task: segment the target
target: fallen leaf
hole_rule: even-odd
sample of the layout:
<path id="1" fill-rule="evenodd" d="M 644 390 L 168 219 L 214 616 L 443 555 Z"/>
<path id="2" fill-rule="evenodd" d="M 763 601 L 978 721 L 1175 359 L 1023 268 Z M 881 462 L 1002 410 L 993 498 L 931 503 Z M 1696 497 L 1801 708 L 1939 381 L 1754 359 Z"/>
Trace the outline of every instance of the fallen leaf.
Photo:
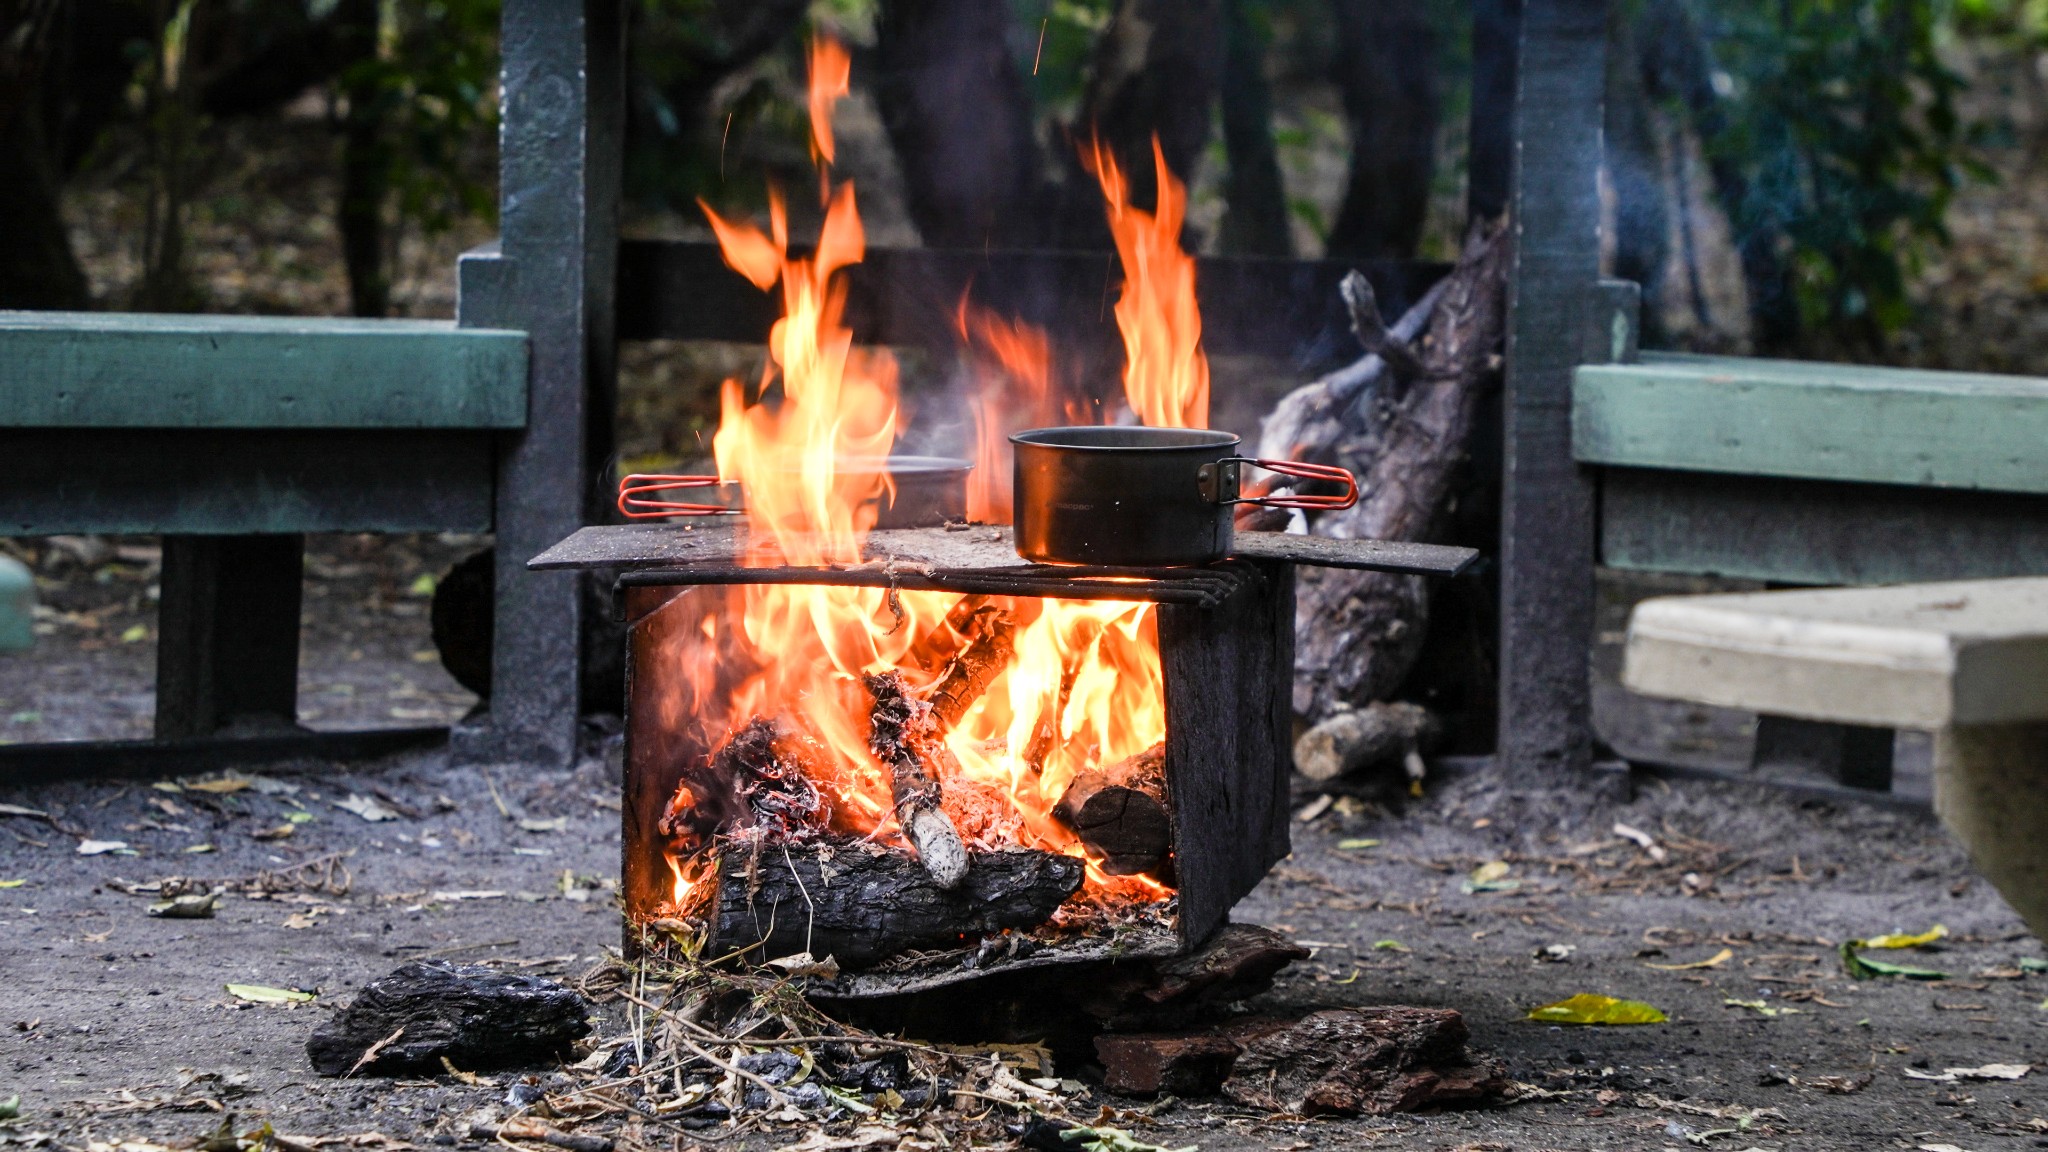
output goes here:
<path id="1" fill-rule="evenodd" d="M 0 889 L 11 889 L 21 887 L 27 883 L 26 879 L 13 879 L 11 880 L 0 880 Z"/>
<path id="2" fill-rule="evenodd" d="M 252 1003 L 271 1004 L 286 1004 L 310 1002 L 318 998 L 316 993 L 293 989 L 287 989 L 264 986 L 231 983 L 224 985 L 227 992 L 239 999 Z"/>
<path id="3" fill-rule="evenodd" d="M 233 772 L 225 772 L 216 776 L 194 779 L 181 779 L 179 782 L 184 789 L 215 794 L 229 794 L 252 788 L 253 782 L 249 776 Z"/>
<path id="4" fill-rule="evenodd" d="M 149 634 L 147 625 L 137 623 L 122 631 L 120 638 L 123 643 L 136 643 L 147 639 Z"/>
<path id="5" fill-rule="evenodd" d="M 1908 1079 L 1945 1083 L 1974 1080 L 1983 1081 L 2000 1080 L 2009 1081 L 2023 1079 L 2031 1070 L 2031 1064 L 1988 1064 L 1976 1067 L 1951 1067 L 1938 1074 L 1922 1072 L 1908 1067 L 1903 1070 Z"/>
<path id="6" fill-rule="evenodd" d="M 1383 841 L 1379 839 L 1367 838 L 1353 838 L 1338 841 L 1337 847 L 1341 850 L 1364 850 L 1382 846 Z"/>
<path id="7" fill-rule="evenodd" d="M 1917 1152 L 1969 1152 L 1959 1146 L 1951 1144 L 1942 1143 L 1940 1144 L 1922 1144 L 1917 1146 Z"/>
<path id="8" fill-rule="evenodd" d="M 188 846 L 182 850 L 186 854 L 202 854 L 214 852 L 216 849 L 214 845 L 210 843 L 203 843 Z"/>
<path id="9" fill-rule="evenodd" d="M 1666 971 L 1685 971 L 1718 968 L 1732 958 L 1734 954 L 1731 948 L 1723 948 L 1713 956 L 1705 960 L 1676 964 L 1644 964 L 1645 967 Z"/>
<path id="10" fill-rule="evenodd" d="M 778 1146 L 774 1152 L 832 1152 L 836 1150 L 872 1148 L 897 1145 L 908 1134 L 893 1127 L 878 1125 L 867 1125 L 856 1128 L 851 1134 L 834 1136 L 821 1131 L 813 1131 L 800 1142 Z"/>
<path id="11" fill-rule="evenodd" d="M 1533 958 L 1540 962 L 1557 963 L 1567 962 L 1577 949 L 1575 945 L 1561 944 L 1550 944 L 1538 949 L 1533 953 Z"/>
<path id="12" fill-rule="evenodd" d="M 260 841 L 277 841 L 291 837 L 296 833 L 297 825 L 290 822 L 286 822 L 251 833 L 251 838 Z"/>
<path id="13" fill-rule="evenodd" d="M 441 890 L 432 892 L 429 896 L 429 902 L 439 903 L 503 898 L 507 892 L 500 890 Z"/>
<path id="14" fill-rule="evenodd" d="M 320 922 L 314 913 L 308 912 L 294 912 L 281 924 L 285 929 L 300 930 L 316 927 Z"/>
<path id="15" fill-rule="evenodd" d="M 1884 949 L 1898 949 L 1912 947 L 1921 947 L 1947 937 L 1950 931 L 1943 925 L 1937 924 L 1932 928 L 1919 934 L 1889 933 L 1869 938 L 1863 941 L 1864 947 Z"/>
<path id="16" fill-rule="evenodd" d="M 1294 814 L 1294 818 L 1297 822 L 1304 823 L 1312 822 L 1331 808 L 1334 803 L 1334 797 L 1325 792 L 1305 805 Z"/>
<path id="17" fill-rule="evenodd" d="M 147 913 L 152 916 L 171 919 L 196 919 L 213 917 L 218 894 L 212 891 L 203 894 L 183 895 L 148 906 Z"/>
<path id="18" fill-rule="evenodd" d="M 2048 960 L 2034 957 L 2023 957 L 2018 960 L 2017 965 L 2022 972 L 2035 973 L 2048 973 Z"/>
<path id="19" fill-rule="evenodd" d="M 127 851 L 130 847 L 125 841 L 109 840 L 85 839 L 78 844 L 77 855 L 88 856 Z"/>
<path id="20" fill-rule="evenodd" d="M 1746 1000 L 1726 998 L 1723 1006 L 1744 1008 L 1753 1011 L 1764 1018 L 1773 1018 L 1786 1015 L 1802 1014 L 1800 1009 L 1789 1007 L 1774 1007 L 1764 1000 Z"/>
<path id="21" fill-rule="evenodd" d="M 1856 1093 L 1869 1086 L 1875 1080 L 1871 1073 L 1864 1073 L 1854 1077 L 1835 1075 L 1829 1075 L 1810 1077 L 1803 1082 L 1809 1086 L 1833 1094 L 1846 1095 Z"/>
<path id="22" fill-rule="evenodd" d="M 1507 878 L 1513 867 L 1504 861 L 1494 860 L 1482 864 L 1471 872 L 1461 885 L 1461 890 L 1466 894 L 1511 891 L 1521 887 L 1521 880 Z"/>
<path id="23" fill-rule="evenodd" d="M 1895 977 L 1912 980 L 1932 981 L 1949 979 L 1948 973 L 1870 959 L 1859 954 L 1858 950 L 1866 942 L 1859 940 L 1847 940 L 1838 949 L 1845 971 L 1854 979 L 1863 980 L 1879 977 Z"/>
<path id="24" fill-rule="evenodd" d="M 1644 1024 L 1665 1022 L 1668 1018 L 1664 1012 L 1645 1002 L 1619 999 L 1599 994 L 1580 993 L 1565 1000 L 1537 1007 L 1529 1012 L 1527 1019 L 1548 1023 L 1590 1025 L 1611 1024 Z"/>
<path id="25" fill-rule="evenodd" d="M 568 817 L 561 817 L 550 820 L 523 819 L 518 822 L 522 830 L 533 833 L 540 833 L 559 832 L 565 830 L 568 822 Z"/>
<path id="26" fill-rule="evenodd" d="M 40 810 L 7 803 L 0 803 L 0 816 L 12 816 L 46 820 L 50 818 L 47 812 Z"/>
<path id="27" fill-rule="evenodd" d="M 789 977 L 818 977 L 828 981 L 836 979 L 840 972 L 840 968 L 835 958 L 829 955 L 821 960 L 814 958 L 807 950 L 788 956 L 769 961 L 768 966 L 779 970 Z"/>
<path id="28" fill-rule="evenodd" d="M 368 822 L 378 822 L 398 819 L 398 814 L 374 798 L 351 793 L 346 799 L 330 801 L 334 806 L 353 813 Z"/>
<path id="29" fill-rule="evenodd" d="M 1374 942 L 1373 946 L 1374 950 L 1402 953 L 1411 953 L 1411 949 L 1395 939 L 1385 939 Z"/>

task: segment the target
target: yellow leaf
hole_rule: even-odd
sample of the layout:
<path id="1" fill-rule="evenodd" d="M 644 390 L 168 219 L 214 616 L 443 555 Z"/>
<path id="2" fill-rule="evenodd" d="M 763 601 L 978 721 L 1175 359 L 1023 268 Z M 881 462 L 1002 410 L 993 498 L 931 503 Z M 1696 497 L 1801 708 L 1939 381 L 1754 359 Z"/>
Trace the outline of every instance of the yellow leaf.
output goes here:
<path id="1" fill-rule="evenodd" d="M 250 778 L 232 773 L 224 773 L 220 776 L 198 780 L 188 780 L 180 782 L 185 789 L 218 794 L 227 794 L 241 791 L 253 786 Z"/>
<path id="2" fill-rule="evenodd" d="M 1508 876 L 1511 871 L 1511 865 L 1503 861 L 1493 860 L 1482 864 L 1470 874 L 1470 879 L 1476 883 L 1486 883 L 1502 879 Z"/>
<path id="3" fill-rule="evenodd" d="M 1614 1024 L 1618 1025 L 1660 1023 L 1669 1019 L 1664 1012 L 1645 1002 L 1619 999 L 1603 995 L 1580 993 L 1565 1000 L 1531 1009 L 1527 1019 L 1548 1023 L 1584 1025 Z"/>
<path id="4" fill-rule="evenodd" d="M 1649 968 L 1667 971 L 1682 971 L 1717 968 L 1734 957 L 1732 949 L 1724 948 L 1711 958 L 1694 962 L 1677 964 L 1645 964 Z"/>
<path id="5" fill-rule="evenodd" d="M 13 879 L 11 880 L 0 880 L 0 889 L 10 889 L 22 887 L 26 883 L 26 879 Z"/>
<path id="6" fill-rule="evenodd" d="M 1868 938 L 1862 942 L 1865 948 L 1895 949 L 1924 946 L 1949 936 L 1949 931 L 1943 924 L 1938 924 L 1926 931 L 1916 934 L 1890 933 Z"/>
<path id="7" fill-rule="evenodd" d="M 316 999 L 315 993 L 292 989 L 283 989 L 265 986 L 238 984 L 225 984 L 225 989 L 232 995 L 242 1000 L 254 1003 L 283 1004 L 309 1002 Z"/>
<path id="8" fill-rule="evenodd" d="M 136 643 L 146 640 L 149 634 L 148 626 L 138 623 L 124 630 L 120 638 L 123 643 Z"/>

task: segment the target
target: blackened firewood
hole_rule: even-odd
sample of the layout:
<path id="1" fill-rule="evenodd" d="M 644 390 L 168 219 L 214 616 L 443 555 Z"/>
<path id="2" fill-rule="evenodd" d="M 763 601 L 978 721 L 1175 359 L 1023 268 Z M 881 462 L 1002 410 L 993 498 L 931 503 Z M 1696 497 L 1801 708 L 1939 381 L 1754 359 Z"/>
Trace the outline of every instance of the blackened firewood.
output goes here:
<path id="1" fill-rule="evenodd" d="M 1103 769 L 1079 772 L 1054 809 L 1053 815 L 1073 831 L 1089 849 L 1101 856 L 1104 871 L 1113 875 L 1160 874 L 1169 862 L 1173 832 L 1166 801 L 1163 744 Z"/>
<path id="2" fill-rule="evenodd" d="M 968 871 L 967 852 L 953 824 L 940 808 L 940 783 L 931 768 L 926 749 L 932 742 L 930 706 L 911 695 L 901 675 L 895 671 L 863 677 L 874 702 L 871 714 L 870 749 L 891 772 L 892 795 L 897 822 L 932 881 L 943 890 L 957 887 Z"/>
<path id="3" fill-rule="evenodd" d="M 752 855 L 731 852 L 721 861 L 715 930 L 710 953 L 719 956 L 744 950 L 749 960 L 762 961 L 806 951 L 817 957 L 833 956 L 842 967 L 858 968 L 907 950 L 951 947 L 1002 929 L 1028 928 L 1044 922 L 1084 882 L 1084 863 L 1066 855 L 1023 849 L 973 854 L 960 884 L 942 889 L 924 869 L 905 856 L 856 841 L 833 845 L 769 846 Z"/>
<path id="4" fill-rule="evenodd" d="M 566 1055 L 572 1044 L 590 1031 L 589 1014 L 594 1010 L 580 995 L 552 981 L 506 973 L 483 966 L 414 961 L 365 987 L 354 1001 L 313 1032 L 307 1043 L 308 1058 L 318 1074 L 336 1076 L 356 1072 L 389 1075 L 411 1072 L 441 1072 L 443 1058 L 465 1070 L 524 1066 Z"/>
<path id="5" fill-rule="evenodd" d="M 1309 1115 L 1381 1114 L 1435 1107 L 1475 1106 L 1503 1097 L 1511 1086 L 1500 1066 L 1466 1051 L 1467 1030 L 1459 1012 L 1447 1009 L 1389 1007 L 1319 1011 L 1295 1021 L 1244 1021 L 1224 1029 L 1242 1050 L 1222 1091 L 1233 1100 L 1250 1107 Z"/>
<path id="6" fill-rule="evenodd" d="M 929 696 L 932 717 L 939 733 L 948 732 L 957 725 L 970 707 L 984 694 L 991 683 L 1011 662 L 1014 656 L 1015 623 L 1009 614 L 996 609 L 983 609 L 984 621 L 973 639 L 951 662 Z"/>

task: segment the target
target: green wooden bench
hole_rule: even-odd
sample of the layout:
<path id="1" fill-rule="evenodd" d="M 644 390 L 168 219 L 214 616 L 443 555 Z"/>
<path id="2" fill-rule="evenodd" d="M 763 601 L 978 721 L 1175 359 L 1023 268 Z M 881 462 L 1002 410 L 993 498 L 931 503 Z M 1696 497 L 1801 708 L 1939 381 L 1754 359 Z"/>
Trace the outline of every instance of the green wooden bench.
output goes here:
<path id="1" fill-rule="evenodd" d="M 1645 353 L 1631 362 L 1582 366 L 1576 371 L 1572 402 L 1572 452 L 1597 478 L 1597 562 L 1623 570 L 1730 576 L 1792 586 L 1865 585 L 2042 575 L 2048 567 L 2048 380 L 1762 359 Z M 1766 714 L 1759 722 L 1755 768 L 1832 772 L 1844 785 L 1881 790 L 1890 788 L 1893 732 L 1884 727 L 1821 723 Z"/>
<path id="2" fill-rule="evenodd" d="M 525 333 L 433 322 L 178 315 L 0 312 L 0 534 L 132 533 L 164 536 L 155 730 L 160 742 L 240 735 L 262 750 L 283 750 L 295 731 L 303 534 L 334 532 L 491 532 L 495 526 L 500 439 L 527 423 L 528 343 Z M 119 759 L 120 749 L 7 749 L 11 763 Z M 416 731 L 354 742 L 356 752 L 420 740 Z"/>

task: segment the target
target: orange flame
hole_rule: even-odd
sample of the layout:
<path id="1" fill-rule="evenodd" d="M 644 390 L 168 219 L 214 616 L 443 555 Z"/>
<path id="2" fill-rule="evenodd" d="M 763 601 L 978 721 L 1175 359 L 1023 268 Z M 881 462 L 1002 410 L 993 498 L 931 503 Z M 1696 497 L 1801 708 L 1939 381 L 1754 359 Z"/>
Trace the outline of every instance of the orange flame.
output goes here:
<path id="1" fill-rule="evenodd" d="M 1156 211 L 1149 213 L 1132 205 L 1127 178 L 1098 139 L 1083 158 L 1100 183 L 1105 199 L 1109 224 L 1123 268 L 1124 283 L 1114 310 L 1126 349 L 1125 390 L 1129 404 L 1146 426 L 1206 428 L 1209 408 L 1209 371 L 1200 343 L 1201 321 L 1196 295 L 1194 259 L 1179 245 L 1186 207 L 1185 187 L 1171 174 L 1156 136 L 1153 141 L 1157 192 Z"/>
<path id="2" fill-rule="evenodd" d="M 821 171 L 827 209 L 814 255 L 792 258 L 784 202 L 771 195 L 768 230 L 704 210 L 728 264 L 766 292 L 780 285 L 783 313 L 768 335 L 769 359 L 757 386 L 726 380 L 713 448 L 719 474 L 743 492 L 749 523 L 748 563 L 816 567 L 857 565 L 888 483 L 873 461 L 888 454 L 900 429 L 896 364 L 886 351 L 858 348 L 844 322 L 844 270 L 864 258 L 864 234 L 851 182 L 835 188 Z M 868 747 L 871 705 L 862 674 L 897 670 L 914 691 L 929 692 L 970 637 L 948 618 L 962 600 L 957 594 L 818 585 L 748 584 L 695 590 L 680 608 L 696 613 L 664 643 L 669 695 L 658 704 L 659 722 L 715 750 L 755 718 L 771 719 L 802 748 L 801 776 L 823 799 L 830 829 L 842 834 L 896 839 L 890 774 Z M 969 847 L 1028 846 L 1083 856 L 1082 845 L 1051 813 L 1076 773 L 1141 753 L 1165 738 L 1164 691 L 1152 604 L 992 597 L 1015 626 L 1013 659 L 943 738 L 941 802 Z M 965 308 L 959 321 L 1001 372 L 1002 389 L 984 394 L 984 440 L 1005 420 L 1045 410 L 1051 391 L 1050 351 L 1043 333 Z M 821 40 L 811 51 L 813 131 L 823 161 L 831 160 L 830 103 L 846 90 L 845 50 Z M 677 907 L 701 895 L 707 844 L 679 832 L 667 852 Z M 1143 878 L 1107 876 L 1091 865 L 1086 891 L 1094 896 L 1149 901 L 1170 893 Z M 685 784 L 670 801 L 685 817 L 720 811 L 722 798 Z M 998 495 L 984 486 L 979 513 L 993 511 Z"/>
<path id="3" fill-rule="evenodd" d="M 845 47 L 836 40 L 820 37 L 812 42 L 809 57 L 809 82 L 808 99 L 814 161 L 821 158 L 826 165 L 835 164 L 835 149 L 831 116 L 834 102 L 850 93 L 850 57 Z"/>
<path id="4" fill-rule="evenodd" d="M 973 364 L 978 389 L 970 404 L 975 427 L 975 467 L 969 478 L 968 519 L 978 522 L 999 524 L 1012 522 L 1012 451 L 1008 436 L 1018 431 L 1055 422 L 1051 348 L 1046 332 L 1034 326 L 976 306 L 963 297 L 956 315 L 956 326 Z"/>

